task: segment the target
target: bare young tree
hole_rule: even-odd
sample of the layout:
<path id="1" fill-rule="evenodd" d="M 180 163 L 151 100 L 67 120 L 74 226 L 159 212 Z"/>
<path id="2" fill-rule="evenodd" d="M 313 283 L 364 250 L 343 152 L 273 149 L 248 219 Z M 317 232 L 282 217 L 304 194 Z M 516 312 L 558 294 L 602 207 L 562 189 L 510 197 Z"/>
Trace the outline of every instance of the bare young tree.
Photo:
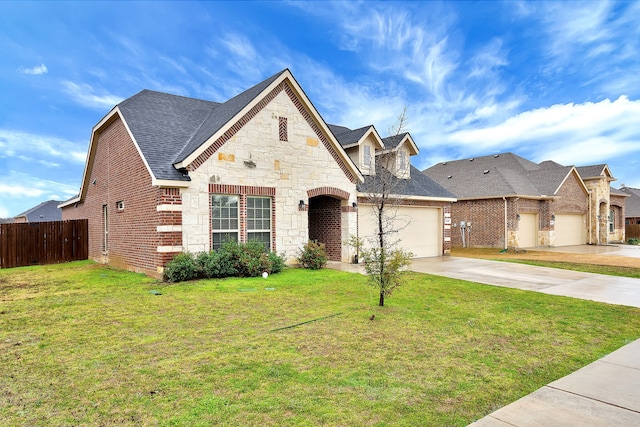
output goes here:
<path id="1" fill-rule="evenodd" d="M 410 263 L 411 254 L 401 249 L 398 235 L 399 231 L 409 225 L 409 221 L 398 217 L 398 207 L 403 204 L 402 188 L 406 183 L 405 174 L 409 173 L 409 159 L 405 152 L 393 150 L 406 135 L 406 107 L 398 117 L 396 123 L 390 127 L 390 136 L 384 139 L 393 147 L 376 156 L 375 167 L 375 173 L 366 177 L 365 182 L 361 184 L 359 191 L 365 194 L 365 204 L 370 205 L 374 212 L 376 235 L 370 237 L 369 242 L 361 242 L 363 247 L 362 254 L 365 270 L 369 278 L 370 283 L 379 290 L 379 306 L 384 306 L 385 297 L 390 296 L 392 292 L 402 284 L 402 272 Z"/>

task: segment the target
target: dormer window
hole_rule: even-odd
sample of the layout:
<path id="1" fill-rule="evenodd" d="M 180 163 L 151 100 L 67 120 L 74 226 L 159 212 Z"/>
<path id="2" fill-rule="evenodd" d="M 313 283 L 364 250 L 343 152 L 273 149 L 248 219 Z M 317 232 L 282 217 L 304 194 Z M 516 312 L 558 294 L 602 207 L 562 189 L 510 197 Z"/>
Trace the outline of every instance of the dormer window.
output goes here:
<path id="1" fill-rule="evenodd" d="M 367 145 L 363 145 L 363 164 L 365 168 L 370 168 L 371 166 L 371 147 Z"/>
<path id="2" fill-rule="evenodd" d="M 407 153 L 403 150 L 398 152 L 398 156 L 399 154 L 399 164 L 398 162 L 399 169 L 403 174 L 406 169 L 407 169 Z"/>

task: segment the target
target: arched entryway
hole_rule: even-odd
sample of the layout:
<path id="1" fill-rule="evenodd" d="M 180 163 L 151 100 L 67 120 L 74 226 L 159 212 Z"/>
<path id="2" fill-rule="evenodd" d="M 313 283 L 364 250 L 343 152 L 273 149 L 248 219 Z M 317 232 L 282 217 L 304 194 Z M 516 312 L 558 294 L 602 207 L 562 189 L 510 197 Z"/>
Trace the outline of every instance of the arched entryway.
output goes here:
<path id="1" fill-rule="evenodd" d="M 309 198 L 308 220 L 309 226 L 309 239 L 318 241 L 325 244 L 328 259 L 334 261 L 341 261 L 342 251 L 342 241 L 341 200 L 331 196 L 323 195 Z"/>
<path id="2" fill-rule="evenodd" d="M 309 239 L 318 241 L 325 244 L 328 259 L 332 261 L 342 261 L 343 239 L 343 225 L 348 225 L 349 221 L 342 213 L 348 211 L 349 193 L 341 189 L 330 187 L 322 187 L 308 191 L 309 202 L 308 207 L 308 215 Z"/>

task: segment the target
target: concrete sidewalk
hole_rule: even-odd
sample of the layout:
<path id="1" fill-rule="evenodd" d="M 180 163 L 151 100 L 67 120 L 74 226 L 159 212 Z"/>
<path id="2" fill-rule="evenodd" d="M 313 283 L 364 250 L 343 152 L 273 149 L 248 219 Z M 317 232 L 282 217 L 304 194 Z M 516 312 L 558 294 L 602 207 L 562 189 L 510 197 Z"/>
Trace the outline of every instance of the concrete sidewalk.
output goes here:
<path id="1" fill-rule="evenodd" d="M 470 425 L 474 427 L 500 427 L 511 426 L 522 427 L 555 426 L 570 427 L 574 426 L 607 427 L 611 426 L 626 427 L 640 426 L 640 339 L 569 375 L 547 385 L 507 406 L 500 409 Z"/>
<path id="2" fill-rule="evenodd" d="M 640 339 L 621 348 L 607 356 L 500 409 L 470 425 L 474 427 L 498 427 L 513 426 L 517 427 L 550 426 L 566 427 L 581 426 L 604 426 L 633 427 L 640 426 Z M 640 279 L 635 279 L 548 268 L 505 262 L 456 257 L 437 257 L 412 260 L 411 270 L 497 286 L 502 286 L 615 304 L 640 307 Z M 328 267 L 342 270 L 362 273 L 362 266 L 335 263 Z"/>

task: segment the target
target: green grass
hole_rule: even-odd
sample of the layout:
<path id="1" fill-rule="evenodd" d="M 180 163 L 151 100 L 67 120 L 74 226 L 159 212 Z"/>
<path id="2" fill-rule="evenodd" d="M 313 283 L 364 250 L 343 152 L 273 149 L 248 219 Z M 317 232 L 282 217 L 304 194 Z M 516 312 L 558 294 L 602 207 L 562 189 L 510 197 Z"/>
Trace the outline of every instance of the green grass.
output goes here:
<path id="1" fill-rule="evenodd" d="M 504 259 L 492 259 L 496 261 L 504 261 L 524 264 L 538 266 L 570 270 L 607 275 L 635 278 L 640 278 L 640 268 L 629 267 L 621 266 L 601 265 L 580 263 L 551 261 L 515 259 Z"/>
<path id="2" fill-rule="evenodd" d="M 0 270 L 0 425 L 121 425 L 366 426 L 465 425 L 581 367 L 640 337 L 640 309 L 476 284 L 428 275 L 410 274 L 408 283 L 387 300 L 385 308 L 377 307 L 377 295 L 361 275 L 328 270 L 311 271 L 292 269 L 268 278 L 214 280 L 165 285 L 136 274 L 106 268 L 88 262 Z"/>

